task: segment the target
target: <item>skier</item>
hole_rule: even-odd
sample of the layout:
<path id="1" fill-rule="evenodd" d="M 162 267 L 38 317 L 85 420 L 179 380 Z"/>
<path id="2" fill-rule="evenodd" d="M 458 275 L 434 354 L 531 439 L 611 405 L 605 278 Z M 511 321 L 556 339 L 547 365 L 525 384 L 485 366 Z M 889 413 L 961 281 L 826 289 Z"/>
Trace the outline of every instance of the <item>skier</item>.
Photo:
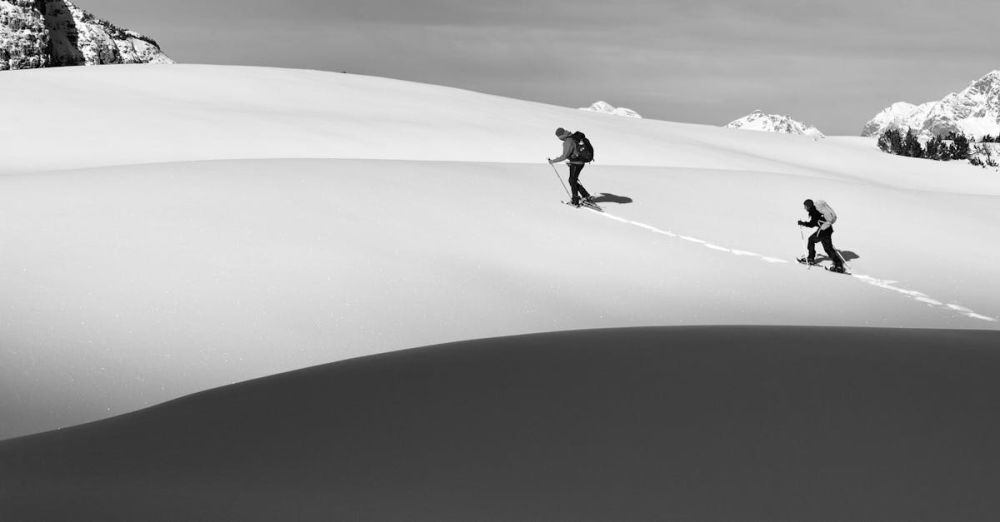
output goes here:
<path id="1" fill-rule="evenodd" d="M 834 265 L 830 270 L 841 273 L 845 272 L 843 260 L 833 245 L 832 238 L 833 230 L 832 223 L 837 219 L 831 208 L 822 201 L 824 209 L 818 209 L 816 204 L 810 199 L 806 199 L 803 204 L 810 217 L 810 221 L 798 221 L 798 225 L 811 228 L 818 227 L 817 231 L 809 236 L 808 243 L 808 256 L 796 259 L 801 263 L 812 265 L 816 264 L 815 257 L 815 244 L 820 241 L 828 257 L 833 261 Z"/>
<path id="2" fill-rule="evenodd" d="M 569 168 L 569 181 L 572 191 L 571 205 L 579 206 L 581 202 L 580 195 L 584 196 L 582 201 L 586 203 L 593 204 L 594 200 L 587 190 L 580 183 L 578 178 L 585 164 L 584 160 L 579 158 L 576 140 L 570 139 L 574 133 L 572 133 L 560 127 L 555 132 L 556 136 L 563 141 L 563 153 L 560 157 L 548 160 L 550 164 L 568 160 Z"/>

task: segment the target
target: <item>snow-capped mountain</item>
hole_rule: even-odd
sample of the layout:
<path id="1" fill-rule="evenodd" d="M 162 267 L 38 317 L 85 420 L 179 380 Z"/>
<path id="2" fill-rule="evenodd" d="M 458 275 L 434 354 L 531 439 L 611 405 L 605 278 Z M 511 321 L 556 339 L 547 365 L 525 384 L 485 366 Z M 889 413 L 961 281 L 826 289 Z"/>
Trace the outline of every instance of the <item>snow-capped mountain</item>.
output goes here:
<path id="1" fill-rule="evenodd" d="M 37 68 L 57 66 L 144 63 L 174 63 L 161 50 L 153 39 L 132 31 L 120 28 L 109 22 L 97 18 L 67 0 L 0 0 L 0 70 Z"/>
<path id="2" fill-rule="evenodd" d="M 915 105 L 907 102 L 897 102 L 883 110 L 867 123 L 862 131 L 861 136 L 877 136 L 891 128 L 904 129 L 921 128 L 934 103 L 930 102 L 919 105 Z"/>
<path id="3" fill-rule="evenodd" d="M 882 111 L 866 124 L 862 132 L 862 136 L 876 136 L 889 129 L 912 130 L 926 136 L 936 135 L 941 136 L 954 132 L 977 138 L 987 135 L 1000 135 L 1000 70 L 995 70 L 973 82 L 965 89 L 957 93 L 951 93 L 939 101 L 925 103 L 917 106 L 904 102 L 896 103 Z"/>
<path id="4" fill-rule="evenodd" d="M 800 135 L 810 136 L 814 139 L 825 138 L 824 134 L 816 128 L 795 120 L 786 115 L 766 114 L 759 110 L 755 110 L 751 114 L 725 125 L 728 128 Z"/>
<path id="5" fill-rule="evenodd" d="M 580 108 L 582 110 L 591 111 L 625 117 L 636 118 L 643 118 L 640 114 L 633 110 L 622 107 L 617 108 L 604 101 L 597 101 L 589 107 Z"/>

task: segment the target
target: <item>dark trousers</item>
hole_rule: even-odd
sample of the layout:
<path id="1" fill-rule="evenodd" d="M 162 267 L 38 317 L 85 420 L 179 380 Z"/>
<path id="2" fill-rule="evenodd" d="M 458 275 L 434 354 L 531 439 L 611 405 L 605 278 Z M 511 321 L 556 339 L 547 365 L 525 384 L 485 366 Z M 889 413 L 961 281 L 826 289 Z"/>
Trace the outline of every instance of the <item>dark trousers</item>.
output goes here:
<path id="1" fill-rule="evenodd" d="M 578 178 L 585 164 L 581 163 L 569 163 L 569 183 L 572 190 L 572 201 L 579 201 L 580 195 L 587 199 L 590 195 L 586 189 L 580 183 Z"/>
<path id="2" fill-rule="evenodd" d="M 815 259 L 815 245 L 817 242 L 821 243 L 826 254 L 837 267 L 841 267 L 843 262 L 839 254 L 835 249 L 832 242 L 833 229 L 831 227 L 824 230 L 818 231 L 809 236 L 808 245 L 808 259 Z"/>

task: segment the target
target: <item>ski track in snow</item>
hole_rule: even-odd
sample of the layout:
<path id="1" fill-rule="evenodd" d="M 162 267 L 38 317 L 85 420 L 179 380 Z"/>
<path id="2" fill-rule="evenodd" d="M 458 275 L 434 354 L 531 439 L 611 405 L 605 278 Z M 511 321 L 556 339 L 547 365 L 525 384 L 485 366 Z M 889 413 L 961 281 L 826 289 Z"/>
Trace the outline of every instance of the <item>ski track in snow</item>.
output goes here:
<path id="1" fill-rule="evenodd" d="M 894 286 L 897 281 L 885 280 L 852 272 L 851 277 L 876 287 L 903 295 L 931 307 L 938 308 L 954 312 L 969 318 L 990 322 L 998 322 L 996 318 L 980 314 L 966 307 L 960 305 L 947 303 L 934 299 L 921 292 Z M 612 220 L 631 225 L 665 236 L 682 240 L 701 245 L 711 250 L 729 253 L 741 257 L 748 257 L 772 264 L 787 264 L 791 261 L 742 250 L 732 249 L 717 245 L 698 238 L 682 235 L 646 224 L 630 220 L 605 212 L 588 209 L 595 214 Z"/>

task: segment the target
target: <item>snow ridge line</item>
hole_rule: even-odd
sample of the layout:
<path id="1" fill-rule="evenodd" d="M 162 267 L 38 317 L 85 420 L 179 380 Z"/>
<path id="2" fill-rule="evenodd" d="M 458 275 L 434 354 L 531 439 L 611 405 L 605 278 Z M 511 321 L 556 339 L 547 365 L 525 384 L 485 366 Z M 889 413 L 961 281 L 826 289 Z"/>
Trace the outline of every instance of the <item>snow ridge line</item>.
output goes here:
<path id="1" fill-rule="evenodd" d="M 873 286 L 898 293 L 929 306 L 957 313 L 970 318 L 988 322 L 999 322 L 996 318 L 979 314 L 969 308 L 955 304 L 946 303 L 936 300 L 921 292 L 893 286 L 898 282 L 889 280 L 883 280 L 870 276 L 856 273 L 852 273 L 853 278 Z M 698 238 L 678 234 L 668 230 L 663 230 L 653 226 L 639 222 L 630 220 L 605 212 L 586 209 L 597 215 L 619 222 L 635 226 L 657 234 L 698 244 L 712 250 L 729 253 L 741 257 L 751 257 L 770 264 L 789 264 L 787 260 L 763 255 L 752 252 L 723 247 Z"/>

